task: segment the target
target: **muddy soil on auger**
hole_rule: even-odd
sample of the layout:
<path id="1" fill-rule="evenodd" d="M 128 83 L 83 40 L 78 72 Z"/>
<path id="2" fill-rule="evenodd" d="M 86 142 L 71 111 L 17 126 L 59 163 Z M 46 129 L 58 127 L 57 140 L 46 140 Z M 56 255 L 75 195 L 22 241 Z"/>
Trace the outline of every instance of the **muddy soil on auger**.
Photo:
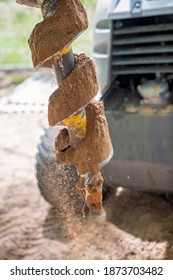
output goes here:
<path id="1" fill-rule="evenodd" d="M 72 44 L 88 27 L 88 20 L 86 11 L 80 0 L 70 0 L 66 1 L 62 0 L 56 1 L 50 0 L 36 1 L 35 3 L 39 5 L 43 17 L 42 21 L 36 24 L 30 36 L 28 41 L 31 52 L 33 64 L 35 68 L 44 67 L 53 68 L 57 81 L 57 88 L 51 95 L 49 99 L 48 110 L 48 115 L 49 125 L 53 126 L 58 125 L 65 126 L 63 129 L 63 138 L 64 136 L 64 129 L 66 129 L 66 148 L 55 145 L 57 164 L 67 164 L 75 166 L 79 177 L 79 179 L 75 186 L 74 191 L 83 200 L 88 211 L 94 214 L 102 214 L 103 210 L 102 203 L 102 191 L 103 179 L 99 169 L 112 158 L 113 150 L 111 142 L 107 123 L 104 112 L 104 107 L 103 102 L 99 102 L 93 99 L 98 94 L 99 87 L 96 75 L 96 71 L 94 63 L 85 54 L 76 55 L 73 53 Z M 54 192 L 54 186 L 44 188 L 42 183 L 42 194 L 55 208 L 57 205 L 54 201 L 50 199 L 50 194 Z M 19 1 L 19 3 L 34 6 L 28 1 Z M 57 136 L 61 138 L 62 129 L 60 129 Z M 42 180 L 42 175 L 39 176 L 38 181 Z M 66 203 L 64 199 L 64 206 L 62 202 L 63 210 Z M 85 216 L 85 209 L 82 214 Z"/>

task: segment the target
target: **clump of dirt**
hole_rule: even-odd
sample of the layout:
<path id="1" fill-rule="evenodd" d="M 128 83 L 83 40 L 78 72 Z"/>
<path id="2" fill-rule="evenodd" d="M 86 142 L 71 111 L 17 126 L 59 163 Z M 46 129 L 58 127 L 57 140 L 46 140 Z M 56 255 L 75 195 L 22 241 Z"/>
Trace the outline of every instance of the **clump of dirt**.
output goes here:
<path id="1" fill-rule="evenodd" d="M 55 145 L 57 146 L 58 150 L 63 151 L 68 148 L 70 147 L 70 139 L 68 131 L 66 128 L 63 128 L 58 134 L 56 139 L 56 143 Z"/>
<path id="2" fill-rule="evenodd" d="M 103 213 L 104 213 L 103 207 L 102 204 L 102 192 L 103 178 L 100 172 L 98 172 L 97 175 L 97 180 L 94 185 L 91 185 L 89 184 L 84 188 L 85 183 L 84 178 L 80 176 L 78 182 L 77 182 L 75 187 L 75 191 L 84 201 L 84 205 L 82 211 L 84 218 L 87 212 L 88 213 L 92 215 L 99 215 Z"/>
<path id="3" fill-rule="evenodd" d="M 58 89 L 50 96 L 48 109 L 48 113 L 49 125 L 53 126 L 67 118 L 76 112 L 85 105 L 97 94 L 98 90 L 98 84 L 96 76 L 95 68 L 94 64 L 91 59 L 84 55 L 85 54 L 81 54 L 76 57 L 75 62 L 75 66 L 71 73 L 62 81 Z"/>
<path id="4" fill-rule="evenodd" d="M 82 140 L 80 144 L 76 150 L 71 147 L 64 152 L 60 151 L 57 146 L 56 154 L 58 163 L 72 164 L 76 166 L 80 174 L 83 174 L 87 172 L 96 173 L 99 171 L 100 167 L 99 164 L 108 158 L 112 151 L 112 146 L 109 134 L 107 123 L 104 112 L 104 108 L 103 103 L 92 100 L 86 107 L 86 117 L 87 121 L 86 132 L 86 136 Z"/>
<path id="5" fill-rule="evenodd" d="M 88 27 L 88 22 L 86 12 L 83 6 L 79 0 L 70 0 L 66 1 L 62 0 L 59 0 L 58 7 L 55 11 L 54 14 L 46 18 L 41 22 L 37 24 L 33 30 L 29 39 L 29 45 L 32 53 L 32 57 L 34 68 L 39 66 L 63 49 L 70 43 L 75 40 L 78 35 Z"/>

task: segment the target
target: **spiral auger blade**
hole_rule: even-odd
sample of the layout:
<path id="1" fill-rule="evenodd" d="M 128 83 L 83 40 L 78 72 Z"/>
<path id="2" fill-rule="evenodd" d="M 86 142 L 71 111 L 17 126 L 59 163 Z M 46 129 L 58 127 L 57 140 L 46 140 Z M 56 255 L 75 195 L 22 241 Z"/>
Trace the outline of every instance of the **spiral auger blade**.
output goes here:
<path id="1" fill-rule="evenodd" d="M 50 126 L 62 125 L 63 127 L 58 134 L 55 140 L 56 158 L 58 163 L 75 165 L 79 175 L 79 180 L 76 185 L 75 190 L 84 201 L 83 215 L 85 215 L 85 208 L 86 206 L 91 214 L 100 214 L 103 212 L 102 203 L 102 189 L 103 179 L 100 172 L 100 168 L 110 160 L 113 154 L 113 151 L 107 124 L 104 113 L 104 107 L 102 102 L 95 101 L 94 98 L 98 92 L 99 88 L 96 76 L 95 67 L 93 61 L 84 54 L 74 55 L 71 47 L 72 43 L 88 26 L 87 14 L 80 0 L 18 0 L 18 3 L 42 8 L 43 20 L 35 26 L 28 41 L 31 50 L 33 63 L 34 67 L 46 67 L 54 69 L 58 84 L 58 88 L 52 94 L 49 99 L 48 112 L 48 118 Z"/>

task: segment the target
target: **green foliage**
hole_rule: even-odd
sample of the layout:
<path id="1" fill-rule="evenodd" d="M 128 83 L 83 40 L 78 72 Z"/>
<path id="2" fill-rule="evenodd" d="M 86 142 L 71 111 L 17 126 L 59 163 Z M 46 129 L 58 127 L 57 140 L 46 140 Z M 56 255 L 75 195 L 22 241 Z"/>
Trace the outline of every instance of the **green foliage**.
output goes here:
<path id="1" fill-rule="evenodd" d="M 12 83 L 17 85 L 18 84 L 25 80 L 25 76 L 21 74 L 16 74 L 12 76 Z"/>
<path id="2" fill-rule="evenodd" d="M 86 6 L 86 7 L 93 6 L 94 6 L 96 1 L 94 0 L 81 0 L 82 4 Z"/>
<path id="3" fill-rule="evenodd" d="M 27 19 L 27 15 L 24 11 L 20 11 L 15 14 L 15 19 L 14 21 L 17 25 L 17 23 L 26 21 Z"/>

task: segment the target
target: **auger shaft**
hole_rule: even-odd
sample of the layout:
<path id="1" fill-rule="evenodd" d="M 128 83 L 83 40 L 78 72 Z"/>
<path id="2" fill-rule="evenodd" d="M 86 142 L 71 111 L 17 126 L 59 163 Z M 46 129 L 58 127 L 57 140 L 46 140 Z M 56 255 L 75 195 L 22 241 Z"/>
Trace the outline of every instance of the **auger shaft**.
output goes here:
<path id="1" fill-rule="evenodd" d="M 70 74 L 73 69 L 75 65 L 75 59 L 74 54 L 72 48 L 73 47 L 69 44 L 66 48 L 60 51 L 56 56 L 52 57 L 51 62 L 52 60 L 52 67 L 54 70 L 56 77 L 58 85 Z M 61 123 L 66 126 L 68 130 L 69 136 L 69 146 L 71 146 L 76 149 L 80 142 L 85 135 L 86 131 L 86 117 L 85 108 L 80 108 L 82 109 L 77 112 L 75 112 L 73 116 L 71 116 Z M 59 0 L 53 0 L 49 1 L 47 0 L 42 2 L 41 8 L 42 14 L 44 18 L 51 16 L 55 11 L 58 7 Z M 78 126 L 76 126 L 76 121 L 78 124 Z M 75 135 L 80 135 L 80 137 L 79 137 Z"/>
<path id="2" fill-rule="evenodd" d="M 58 85 L 68 76 L 73 69 L 75 65 L 75 63 L 74 54 L 71 46 L 64 50 L 65 53 L 63 54 L 58 55 L 57 57 L 53 58 L 52 67 L 54 70 L 56 77 Z"/>
<path id="3" fill-rule="evenodd" d="M 86 131 L 86 115 L 85 108 L 83 107 L 72 115 L 62 122 L 62 125 L 66 126 L 68 130 L 69 138 L 69 146 L 73 146 L 71 147 L 76 148 L 80 144 L 80 142 L 85 135 Z M 62 51 L 64 53 L 60 53 L 57 57 L 53 58 L 52 67 L 54 69 L 58 85 L 59 84 L 60 85 L 63 80 L 68 76 L 73 69 L 75 65 L 75 61 L 74 54 L 72 50 L 71 46 Z"/>

